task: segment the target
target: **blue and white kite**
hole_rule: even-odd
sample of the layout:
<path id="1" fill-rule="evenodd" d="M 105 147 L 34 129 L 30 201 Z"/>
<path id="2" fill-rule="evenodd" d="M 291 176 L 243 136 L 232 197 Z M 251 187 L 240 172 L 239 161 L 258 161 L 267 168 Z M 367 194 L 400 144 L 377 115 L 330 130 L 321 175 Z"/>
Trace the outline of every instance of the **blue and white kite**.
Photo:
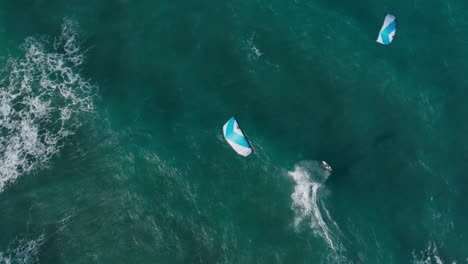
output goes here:
<path id="1" fill-rule="evenodd" d="M 391 43 L 396 32 L 397 24 L 397 22 L 395 16 L 390 14 L 387 14 L 385 18 L 384 23 L 379 33 L 377 40 L 377 42 L 382 44 L 387 45 Z"/>
<path id="2" fill-rule="evenodd" d="M 227 123 L 223 126 L 223 133 L 225 138 L 229 144 L 239 155 L 246 156 L 250 155 L 252 153 L 252 149 L 250 145 L 239 126 L 235 117 L 231 117 Z"/>

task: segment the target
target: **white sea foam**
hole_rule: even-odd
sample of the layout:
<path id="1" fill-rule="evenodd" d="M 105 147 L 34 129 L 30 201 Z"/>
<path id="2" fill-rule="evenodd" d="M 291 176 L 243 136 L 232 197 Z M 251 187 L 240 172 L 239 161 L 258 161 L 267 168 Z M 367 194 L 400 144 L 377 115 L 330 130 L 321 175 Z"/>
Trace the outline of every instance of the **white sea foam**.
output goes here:
<path id="1" fill-rule="evenodd" d="M 255 31 L 250 38 L 246 41 L 245 42 L 245 47 L 248 53 L 248 56 L 249 60 L 257 60 L 261 55 L 262 57 L 262 52 L 257 48 L 254 41 L 255 37 Z"/>
<path id="2" fill-rule="evenodd" d="M 93 86 L 82 77 L 79 72 L 79 67 L 83 62 L 84 55 L 80 48 L 78 41 L 78 27 L 76 23 L 70 20 L 64 20 L 62 27 L 61 35 L 52 42 L 41 38 L 28 37 L 21 47 L 22 56 L 18 58 L 9 58 L 1 74 L 0 89 L 0 192 L 9 184 L 13 183 L 18 177 L 47 166 L 51 158 L 58 153 L 64 139 L 75 132 L 80 123 L 80 115 L 84 112 L 93 112 Z"/>
<path id="3" fill-rule="evenodd" d="M 44 242 L 45 238 L 44 233 L 35 239 L 19 239 L 12 242 L 5 251 L 0 251 L 0 264 L 15 264 L 38 263 L 38 255 L 40 248 Z"/>
<path id="4" fill-rule="evenodd" d="M 443 264 L 445 263 L 456 264 L 456 261 L 448 262 L 444 260 L 439 256 L 439 252 L 437 244 L 434 242 L 429 242 L 426 248 L 422 250 L 418 253 L 413 253 L 413 264 Z"/>
<path id="5" fill-rule="evenodd" d="M 292 204 L 292 208 L 295 213 L 294 225 L 297 231 L 303 223 L 307 223 L 316 235 L 324 239 L 328 246 L 336 253 L 343 250 L 341 243 L 338 241 L 337 234 L 332 233 L 332 228 L 335 232 L 339 232 L 338 225 L 334 222 L 325 206 L 324 202 L 320 198 L 320 190 L 324 188 L 323 184 L 330 174 L 330 172 L 322 168 L 319 162 L 306 161 L 296 164 L 293 171 L 288 172 L 289 176 L 294 180 L 295 184 L 294 191 L 291 197 L 293 201 Z M 326 223 L 332 224 L 329 227 Z"/>

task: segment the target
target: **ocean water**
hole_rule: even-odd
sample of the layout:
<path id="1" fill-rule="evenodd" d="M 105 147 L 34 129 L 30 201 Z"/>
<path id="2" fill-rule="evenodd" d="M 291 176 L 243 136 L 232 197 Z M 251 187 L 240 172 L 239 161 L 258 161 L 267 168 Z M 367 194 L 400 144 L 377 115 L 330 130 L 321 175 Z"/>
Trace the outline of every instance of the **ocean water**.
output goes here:
<path id="1" fill-rule="evenodd" d="M 467 171 L 468 131 L 466 99 L 468 59 L 468 2 L 459 0 L 366 1 L 323 0 L 133 1 L 78 1 L 0 0 L 0 264 L 27 263 L 384 263 L 439 264 L 468 263 L 468 234 Z M 222 125 L 235 114 L 255 151 L 247 159 L 236 154 L 223 139 Z M 390 47 L 374 42 L 386 13 L 396 14 L 400 26 Z M 319 165 L 325 159 L 333 168 L 331 174 Z"/>

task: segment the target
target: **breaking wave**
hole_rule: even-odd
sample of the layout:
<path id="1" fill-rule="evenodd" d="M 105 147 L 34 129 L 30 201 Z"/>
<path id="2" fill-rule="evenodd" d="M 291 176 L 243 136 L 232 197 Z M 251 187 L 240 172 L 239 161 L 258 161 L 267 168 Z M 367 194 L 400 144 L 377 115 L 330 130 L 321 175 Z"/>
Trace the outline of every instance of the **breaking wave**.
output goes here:
<path id="1" fill-rule="evenodd" d="M 0 264 L 14 264 L 19 263 L 17 264 L 28 263 L 38 263 L 38 255 L 40 248 L 44 242 L 45 237 L 42 233 L 38 238 L 34 239 L 22 239 L 16 240 L 10 244 L 4 252 L 0 251 Z"/>
<path id="2" fill-rule="evenodd" d="M 20 49 L 21 55 L 15 58 L 9 58 L 0 76 L 0 193 L 4 190 L 5 186 L 12 183 L 19 177 L 47 166 L 49 161 L 60 149 L 64 139 L 73 134 L 80 125 L 80 118 L 84 112 L 93 112 L 94 108 L 93 101 L 94 87 L 80 75 L 79 69 L 84 60 L 84 53 L 81 49 L 78 40 L 78 26 L 76 22 L 66 19 L 63 23 L 60 36 L 52 40 L 45 38 L 30 37 L 25 40 Z"/>
<path id="3" fill-rule="evenodd" d="M 314 234 L 322 238 L 333 252 L 337 253 L 344 250 L 341 243 L 338 239 L 339 229 L 336 223 L 334 222 L 325 206 L 324 202 L 320 198 L 320 191 L 323 187 L 323 184 L 331 173 L 324 169 L 319 162 L 313 161 L 304 161 L 295 165 L 293 171 L 289 171 L 288 175 L 294 180 L 295 184 L 294 191 L 291 196 L 292 200 L 292 208 L 295 214 L 294 227 L 298 231 L 302 224 L 306 224 L 313 230 Z"/>
<path id="4" fill-rule="evenodd" d="M 440 257 L 438 248 L 436 243 L 432 242 L 429 242 L 424 250 L 422 250 L 418 253 L 413 253 L 413 264 L 441 264 L 448 263 L 452 264 L 457 262 L 453 261 L 449 262 L 444 260 Z"/>

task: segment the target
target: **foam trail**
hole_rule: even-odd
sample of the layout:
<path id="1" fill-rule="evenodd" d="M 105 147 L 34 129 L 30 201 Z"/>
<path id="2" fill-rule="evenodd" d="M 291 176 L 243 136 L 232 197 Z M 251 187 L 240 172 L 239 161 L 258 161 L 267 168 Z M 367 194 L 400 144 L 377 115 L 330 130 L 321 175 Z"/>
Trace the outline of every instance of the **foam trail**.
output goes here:
<path id="1" fill-rule="evenodd" d="M 12 242 L 4 252 L 0 251 L 0 264 L 30 263 L 38 263 L 38 255 L 40 248 L 44 242 L 45 238 L 44 233 L 37 238 L 35 239 L 20 239 Z"/>
<path id="2" fill-rule="evenodd" d="M 328 178 L 329 172 L 323 169 L 318 162 L 301 162 L 296 164 L 293 171 L 289 171 L 288 175 L 294 180 L 295 184 L 294 191 L 291 196 L 292 200 L 292 208 L 295 213 L 294 225 L 297 231 L 301 224 L 306 221 L 315 234 L 323 238 L 329 247 L 335 252 L 341 251 L 342 247 L 339 241 L 335 241 L 336 239 L 324 219 L 322 212 L 323 209 L 325 212 L 326 221 L 333 224 L 339 232 L 337 226 L 326 209 L 324 203 L 319 198 L 319 191 L 322 187 L 323 182 Z"/>
<path id="3" fill-rule="evenodd" d="M 47 166 L 51 158 L 58 153 L 65 138 L 73 134 L 80 125 L 80 116 L 84 113 L 94 112 L 93 93 L 94 87 L 79 74 L 79 66 L 83 63 L 84 57 L 78 42 L 78 27 L 76 23 L 70 20 L 64 20 L 62 27 L 61 35 L 52 42 L 43 39 L 39 39 L 31 37 L 26 39 L 21 48 L 23 56 L 18 58 L 9 58 L 1 73 L 0 88 L 0 193 L 4 190 L 5 186 L 12 183 L 21 176 Z"/>

